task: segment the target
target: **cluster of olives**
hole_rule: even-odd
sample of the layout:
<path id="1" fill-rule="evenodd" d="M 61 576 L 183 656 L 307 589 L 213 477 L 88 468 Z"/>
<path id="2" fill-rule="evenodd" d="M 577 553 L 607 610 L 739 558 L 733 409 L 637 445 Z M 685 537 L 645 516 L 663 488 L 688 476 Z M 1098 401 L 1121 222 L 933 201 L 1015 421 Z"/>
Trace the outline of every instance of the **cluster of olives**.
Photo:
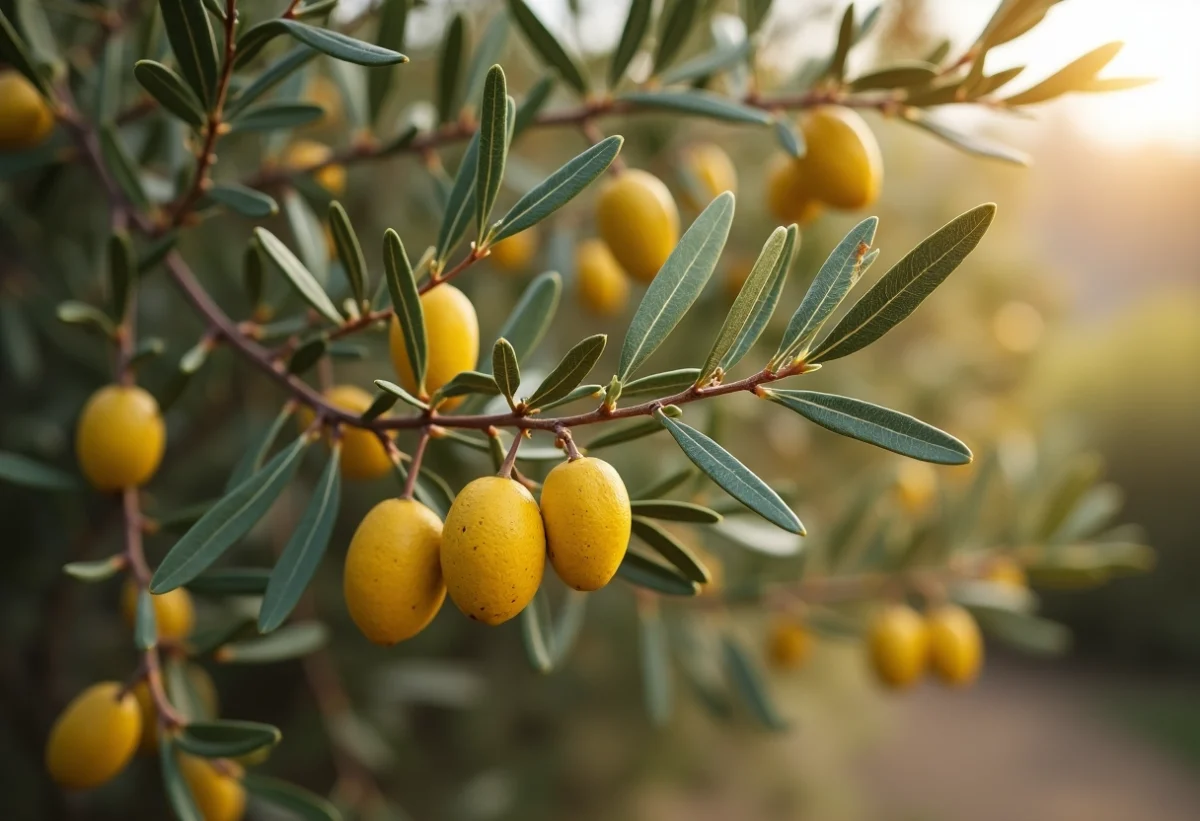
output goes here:
<path id="1" fill-rule="evenodd" d="M 966 687 L 976 680 L 982 666 L 984 654 L 981 632 L 973 616 L 961 606 L 945 603 L 934 606 L 923 615 L 906 604 L 892 603 L 874 613 L 867 632 L 868 657 L 872 670 L 881 683 L 889 689 L 901 690 L 915 684 L 930 668 L 943 684 L 953 687 Z M 776 618 L 768 631 L 766 654 L 773 668 L 780 671 L 794 671 L 807 663 L 815 643 L 815 638 L 801 619 L 789 616 Z M 1011 559 L 1004 557 L 993 561 L 984 577 L 989 582 L 1025 589 L 1027 581 L 1023 568 Z"/>
<path id="2" fill-rule="evenodd" d="M 804 225 L 816 218 L 824 207 L 848 210 L 862 209 L 875 202 L 880 192 L 883 169 L 880 149 L 874 135 L 860 115 L 851 109 L 838 106 L 823 106 L 808 111 L 801 117 L 800 126 L 806 148 L 803 157 L 779 156 L 768 170 L 767 201 L 770 211 L 780 220 Z"/>
<path id="3" fill-rule="evenodd" d="M 377 644 L 390 645 L 419 633 L 437 614 L 447 594 L 465 616 L 495 626 L 518 615 L 534 597 L 542 581 L 547 557 L 562 580 L 575 590 L 594 591 L 609 583 L 621 562 L 630 537 L 631 511 L 628 494 L 618 471 L 603 460 L 581 457 L 556 465 L 543 482 L 540 502 L 517 480 L 500 476 L 481 477 L 469 483 L 457 494 L 444 523 L 428 508 L 414 500 L 390 499 L 377 504 L 361 522 L 352 539 L 344 565 L 344 595 L 350 615 L 366 637 Z"/>

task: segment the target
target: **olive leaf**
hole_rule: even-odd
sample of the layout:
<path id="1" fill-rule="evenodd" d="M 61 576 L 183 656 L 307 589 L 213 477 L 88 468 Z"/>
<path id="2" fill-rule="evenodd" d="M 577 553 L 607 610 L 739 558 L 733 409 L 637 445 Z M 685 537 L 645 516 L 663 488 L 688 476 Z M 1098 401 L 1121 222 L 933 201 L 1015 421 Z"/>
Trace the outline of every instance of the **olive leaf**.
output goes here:
<path id="1" fill-rule="evenodd" d="M 726 191 L 715 198 L 695 220 L 677 244 L 648 288 L 632 320 L 621 351 L 617 376 L 623 382 L 653 354 L 695 302 L 712 274 L 728 236 L 734 213 L 734 196 Z"/>
<path id="2" fill-rule="evenodd" d="M 424 410 L 428 408 L 428 404 L 413 396 L 399 386 L 389 381 L 383 380 L 374 380 L 374 384 L 379 388 L 381 392 L 388 394 L 416 408 Z"/>
<path id="3" fill-rule="evenodd" d="M 1045 80 L 1028 89 L 1005 99 L 1004 104 L 1010 106 L 1030 105 L 1047 101 L 1073 91 L 1084 90 L 1095 80 L 1098 73 L 1114 59 L 1123 46 L 1122 42 L 1112 42 L 1099 47 L 1078 58 Z"/>
<path id="4" fill-rule="evenodd" d="M 709 508 L 690 502 L 645 497 L 644 492 L 641 498 L 634 499 L 630 504 L 633 515 L 653 519 L 657 519 L 704 524 L 718 524 L 723 518 L 721 514 Z M 690 468 L 677 474 L 685 480 L 695 474 Z M 666 492 L 656 488 L 657 493 Z"/>
<path id="5" fill-rule="evenodd" d="M 476 220 L 479 236 L 481 240 L 487 235 L 488 221 L 503 179 L 508 149 L 508 100 L 506 79 L 502 68 L 498 65 L 493 65 L 486 77 L 480 115 L 480 140 L 477 160 L 476 179 Z"/>
<path id="6" fill-rule="evenodd" d="M 465 16 L 460 12 L 453 17 L 442 40 L 438 63 L 436 97 L 439 123 L 447 123 L 456 119 L 458 114 L 460 81 L 463 61 L 466 20 Z"/>
<path id="7" fill-rule="evenodd" d="M 378 5 L 379 19 L 375 42 L 377 46 L 397 52 L 403 48 L 410 0 L 384 0 Z M 395 66 L 373 69 L 368 75 L 368 109 L 372 121 L 378 123 L 386 100 L 395 79 Z"/>
<path id="8" fill-rule="evenodd" d="M 814 363 L 833 360 L 850 354 L 872 343 L 905 318 L 953 271 L 978 244 L 990 225 L 996 210 L 995 204 L 987 203 L 956 217 L 921 243 L 889 270 L 845 315 L 807 359 Z"/>
<path id="9" fill-rule="evenodd" d="M 834 432 L 922 461 L 953 465 L 970 463 L 972 457 L 970 449 L 955 437 L 906 414 L 853 398 L 817 392 L 762 389 L 761 395 Z"/>
<path id="10" fill-rule="evenodd" d="M 133 71 L 135 77 L 145 90 L 165 109 L 193 127 L 201 127 L 205 121 L 205 111 L 204 106 L 196 95 L 174 71 L 160 63 L 152 60 L 140 60 L 135 63 Z"/>
<path id="11" fill-rule="evenodd" d="M 626 399 L 649 395 L 660 396 L 680 391 L 688 388 L 695 382 L 700 374 L 700 368 L 683 368 L 650 375 L 636 379 L 622 385 L 620 397 Z"/>
<path id="12" fill-rule="evenodd" d="M 649 28 L 653 7 L 653 0 L 632 0 L 618 44 L 611 58 L 608 77 L 609 88 L 616 88 L 629 65 L 637 53 Z"/>
<path id="13" fill-rule="evenodd" d="M 157 595 L 168 592 L 190 581 L 206 569 L 257 523 L 290 482 L 309 443 L 308 437 L 301 436 L 258 471 L 236 487 L 219 501 L 182 537 L 166 555 L 151 579 L 150 590 Z"/>
<path id="14" fill-rule="evenodd" d="M 789 532 L 804 535 L 805 531 L 800 521 L 774 490 L 716 442 L 699 431 L 683 423 L 674 420 L 660 410 L 655 412 L 655 418 L 669 431 L 686 455 L 722 489 L 770 522 Z"/>
<path id="15" fill-rule="evenodd" d="M 311 26 L 293 19 L 274 18 L 250 27 L 238 38 L 235 67 L 243 66 L 257 55 L 267 43 L 279 36 L 286 34 L 299 42 L 338 60 L 370 67 L 379 66 L 388 66 L 409 61 L 406 56 L 393 50 L 359 40 L 332 30 Z"/>
<path id="16" fill-rule="evenodd" d="M 145 651 L 154 647 L 157 642 L 157 633 L 156 614 L 153 600 L 149 591 L 143 588 L 138 590 L 134 629 L 134 642 L 138 650 Z"/>
<path id="17" fill-rule="evenodd" d="M 232 94 L 224 110 L 227 117 L 234 117 L 251 103 L 258 99 L 297 71 L 318 55 L 318 51 L 303 45 L 299 45 L 286 53 L 256 76 L 252 81 Z M 381 72 L 372 72 L 372 77 Z"/>
<path id="18" fill-rule="evenodd" d="M 665 595 L 682 596 L 696 596 L 700 590 L 697 583 L 685 578 L 672 568 L 661 562 L 642 555 L 631 548 L 627 550 L 616 574 L 633 585 L 646 588 Z"/>
<path id="19" fill-rule="evenodd" d="M 511 408 L 516 411 L 517 405 L 516 393 L 520 385 L 520 371 L 515 350 L 508 341 L 502 337 L 494 343 L 492 358 L 492 371 L 495 382 Z"/>
<path id="20" fill-rule="evenodd" d="M 343 816 L 336 806 L 324 798 L 301 787 L 279 779 L 254 773 L 246 773 L 242 778 L 241 782 L 248 792 L 257 799 L 290 812 L 296 817 L 305 821 L 342 821 Z"/>
<path id="21" fill-rule="evenodd" d="M 217 183 L 209 187 L 206 192 L 208 198 L 243 216 L 254 218 L 263 218 L 276 215 L 279 210 L 278 204 L 272 197 L 257 190 L 235 183 Z"/>
<path id="22" fill-rule="evenodd" d="M 480 133 L 476 131 L 462 158 L 447 199 L 437 239 L 435 259 L 439 271 L 463 237 L 476 210 L 476 184 L 480 139 Z"/>
<path id="23" fill-rule="evenodd" d="M 667 68 L 680 51 L 688 37 L 699 15 L 700 4 L 692 2 L 676 2 L 668 5 L 663 13 L 653 65 L 653 74 L 659 75 Z"/>
<path id="24" fill-rule="evenodd" d="M 786 244 L 787 229 L 778 226 L 770 235 L 733 303 L 694 384 L 700 386 L 707 382 L 717 370 L 728 352 L 732 349 L 747 324 L 753 319 L 755 309 L 766 297 L 772 283 L 772 279 Z"/>
<path id="25" fill-rule="evenodd" d="M 185 586 L 190 592 L 204 596 L 218 597 L 239 596 L 260 596 L 265 593 L 271 572 L 264 568 L 253 568 L 227 567 L 221 569 L 206 571 L 190 581 Z"/>
<path id="26" fill-rule="evenodd" d="M 267 229 L 259 227 L 254 229 L 254 234 L 261 248 L 285 277 L 297 293 L 324 317 L 335 324 L 341 324 L 343 318 L 330 298 L 310 270 L 288 249 L 286 245 Z"/>
<path id="27" fill-rule="evenodd" d="M 183 75 L 199 100 L 208 105 L 214 102 L 218 72 L 218 61 L 216 41 L 208 14 L 201 5 L 193 0 L 158 0 L 161 18 L 172 51 Z"/>
<path id="28" fill-rule="evenodd" d="M 762 673 L 739 643 L 731 635 L 722 638 L 723 657 L 726 671 L 734 686 L 754 716 L 765 728 L 775 731 L 784 731 L 789 725 L 780 715 L 768 693 Z"/>
<path id="29" fill-rule="evenodd" d="M 863 261 L 873 242 L 879 218 L 871 217 L 862 221 L 843 238 L 825 261 L 789 322 L 773 360 L 775 362 L 783 362 L 801 354 L 820 330 L 824 323 L 847 295 L 860 274 Z"/>
<path id="30" fill-rule="evenodd" d="M 519 135 L 534 122 L 541 109 L 548 100 L 554 86 L 554 79 L 549 76 L 544 76 L 537 81 L 527 92 L 521 104 L 515 112 L 511 139 L 515 139 Z"/>
<path id="31" fill-rule="evenodd" d="M 648 715 L 653 725 L 662 726 L 669 721 L 673 706 L 673 696 L 669 649 L 666 628 L 656 607 L 640 607 L 638 612 L 639 622 L 639 646 L 641 662 L 643 693 Z M 675 5 L 691 5 L 685 1 Z"/>
<path id="32" fill-rule="evenodd" d="M 711 580 L 711 574 L 696 555 L 671 534 L 649 519 L 634 515 L 631 522 L 632 533 L 676 568 L 685 579 L 701 584 L 708 584 Z"/>
<path id="33" fill-rule="evenodd" d="M 280 626 L 292 611 L 311 580 L 327 548 L 337 516 L 341 497 L 340 447 L 335 447 L 317 484 L 313 495 L 271 574 L 258 615 L 258 628 L 261 633 L 268 633 Z"/>
<path id="34" fill-rule="evenodd" d="M 190 754 L 206 758 L 231 758 L 248 754 L 261 749 L 275 746 L 282 738 L 281 731 L 272 725 L 259 722 L 223 719 L 212 721 L 188 722 L 176 739 L 177 746 Z"/>
<path id="35" fill-rule="evenodd" d="M 419 393 L 423 393 L 428 357 L 428 342 L 422 303 L 414 272 L 400 237 L 394 230 L 389 228 L 385 231 L 383 253 L 387 283 L 394 309 L 395 321 L 400 328 L 408 358 Z"/>
<path id="36" fill-rule="evenodd" d="M 799 230 L 797 224 L 791 224 L 787 229 L 784 246 L 772 270 L 768 288 L 761 292 L 751 311 L 750 317 L 727 353 L 722 358 L 720 367 L 728 373 L 753 347 L 770 321 L 778 303 L 800 241 Z"/>
<path id="37" fill-rule="evenodd" d="M 637 109 L 659 110 L 705 117 L 721 121 L 768 126 L 774 124 L 775 120 L 768 112 L 713 93 L 698 90 L 684 91 L 628 91 L 617 95 L 617 100 Z"/>
<path id="38" fill-rule="evenodd" d="M 333 238 L 335 247 L 350 286 L 356 304 L 361 306 L 364 302 L 369 286 L 367 278 L 367 267 L 361 246 L 349 218 L 341 204 L 335 200 L 330 202 L 328 212 L 330 232 Z"/>
<path id="39" fill-rule="evenodd" d="M 559 41 L 545 26 L 524 0 L 507 0 L 510 13 L 532 48 L 547 66 L 555 70 L 566 83 L 582 95 L 587 93 L 589 84 L 583 70 L 577 61 L 565 51 Z"/>
<path id="40" fill-rule="evenodd" d="M 537 408 L 568 396 L 588 374 L 602 355 L 607 339 L 606 334 L 596 334 L 585 339 L 573 346 L 541 383 L 529 398 L 527 403 L 530 407 Z"/>
<path id="41" fill-rule="evenodd" d="M 226 644 L 216 651 L 217 660 L 226 663 L 241 663 L 256 664 L 283 661 L 307 655 L 323 647 L 328 639 L 328 629 L 323 623 L 309 621 L 287 625 L 267 635 Z"/>

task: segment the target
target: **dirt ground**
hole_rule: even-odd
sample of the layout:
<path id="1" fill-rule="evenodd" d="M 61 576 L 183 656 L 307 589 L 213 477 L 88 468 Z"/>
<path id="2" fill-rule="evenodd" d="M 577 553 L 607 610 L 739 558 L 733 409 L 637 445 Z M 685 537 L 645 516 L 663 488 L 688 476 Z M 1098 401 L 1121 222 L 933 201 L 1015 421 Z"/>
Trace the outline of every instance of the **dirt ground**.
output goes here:
<path id="1" fill-rule="evenodd" d="M 975 688 L 959 693 L 929 686 L 907 695 L 895 707 L 893 728 L 859 761 L 861 783 L 870 787 L 868 818 L 884 821 L 1191 821 L 1200 820 L 1200 769 L 1126 728 L 1111 716 L 1112 690 L 1096 691 L 1095 678 L 1040 665 L 1033 667 L 1011 662 L 993 663 Z"/>

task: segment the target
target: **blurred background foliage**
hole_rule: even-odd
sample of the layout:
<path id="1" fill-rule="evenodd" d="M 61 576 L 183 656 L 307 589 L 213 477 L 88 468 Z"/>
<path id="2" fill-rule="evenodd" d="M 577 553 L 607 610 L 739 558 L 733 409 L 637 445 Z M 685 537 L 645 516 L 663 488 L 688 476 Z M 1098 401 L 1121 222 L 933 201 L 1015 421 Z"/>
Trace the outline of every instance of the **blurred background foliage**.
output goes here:
<path id="1" fill-rule="evenodd" d="M 817 545 L 865 486 L 882 487 L 877 503 L 905 529 L 946 514 L 984 465 L 998 464 L 1008 487 L 1052 487 L 1071 474 L 1092 474 L 1123 499 L 1120 520 L 1140 523 L 1159 557 L 1155 572 L 1095 589 L 1045 591 L 1043 612 L 1073 628 L 1076 654 L 1064 674 L 1010 663 L 1002 676 L 1074 675 L 1089 689 L 1099 681 L 1133 682 L 1119 709 L 1182 750 L 1197 750 L 1200 726 L 1195 690 L 1200 661 L 1200 561 L 1194 544 L 1200 525 L 1199 379 L 1200 301 L 1197 279 L 1200 159 L 1193 142 L 1096 142 L 1080 122 L 1050 108 L 1039 127 L 989 123 L 1032 152 L 1035 168 L 1021 169 L 967 157 L 905 125 L 866 115 L 883 146 L 885 170 L 874 277 L 936 227 L 980 201 L 999 202 L 999 215 L 981 249 L 912 318 L 851 362 L 804 378 L 809 387 L 857 396 L 913 414 L 964 439 L 980 457 L 971 468 L 928 468 L 934 492 L 912 503 L 889 482 L 912 465 L 800 422 L 773 405 L 738 396 L 692 412 L 760 475 L 784 485 Z M 747 715 L 716 718 L 680 680 L 667 728 L 654 728 L 642 708 L 636 615 L 628 589 L 618 585 L 591 598 L 580 641 L 565 668 L 546 678 L 528 670 L 517 624 L 489 631 L 446 612 L 414 640 L 387 651 L 366 643 L 351 626 L 341 599 L 340 552 L 365 510 L 396 487 L 386 480 L 347 490 L 333 548 L 313 588 L 313 606 L 336 636 L 326 655 L 267 667 L 211 666 L 225 715 L 276 723 L 286 736 L 264 769 L 351 802 L 365 795 L 363 819 L 892 818 L 877 802 L 895 794 L 866 777 L 858 760 L 905 708 L 880 697 L 854 641 L 829 635 L 803 673 L 773 676 L 769 687 L 794 729 L 781 737 L 762 733 Z M 158 818 L 165 812 L 151 761 L 79 805 L 64 801 L 41 773 L 40 748 L 56 706 L 96 677 L 126 678 L 134 653 L 116 610 L 118 584 L 79 585 L 62 577 L 63 562 L 112 553 L 120 536 L 113 502 L 90 495 L 48 495 L 0 485 L 4 551 L 0 555 L 0 782 L 6 818 Z M 53 307 L 66 298 L 101 300 L 107 222 L 100 195 L 81 168 L 62 166 L 0 183 L 0 448 L 68 464 L 75 416 L 86 395 L 109 378 L 105 352 L 82 331 L 56 323 Z M 690 365 L 731 301 L 724 280 L 752 259 L 774 221 L 764 210 L 764 159 L 779 151 L 769 133 L 665 116 L 604 119 L 605 132 L 625 135 L 624 161 L 657 174 L 681 195 L 680 151 L 698 138 L 723 146 L 739 169 L 738 209 L 726 254 L 704 297 L 658 356 L 661 368 Z M 165 468 L 146 495 L 151 516 L 217 496 L 244 447 L 276 414 L 280 394 L 224 350 L 212 356 L 167 415 L 170 445 Z M 530 383 L 586 332 L 621 333 L 626 317 L 600 321 L 579 308 L 572 285 L 573 245 L 594 233 L 586 200 L 565 209 L 539 231 L 539 253 L 525 272 L 504 272 L 484 262 L 459 282 L 479 310 L 483 339 L 493 336 L 531 276 L 547 269 L 564 272 L 567 291 L 549 335 L 526 370 Z M 350 167 L 344 203 L 377 271 L 376 237 L 395 226 L 414 249 L 433 241 L 440 217 L 439 188 L 415 158 L 403 157 Z M 237 317 L 249 310 L 241 286 L 242 251 L 252 223 L 221 215 L 188 232 L 180 247 L 216 298 Z M 436 48 L 451 9 L 466 9 L 475 42 L 502 3 L 433 3 L 414 11 L 395 116 L 432 94 Z M 142 332 L 167 339 L 169 353 L 143 368 L 142 383 L 160 392 L 204 328 L 171 289 L 152 281 L 142 291 Z M 866 60 L 926 54 L 943 36 L 944 4 L 929 0 L 890 3 Z M 305 70 L 299 94 L 326 107 L 326 118 L 296 135 L 344 147 L 354 139 L 336 62 L 320 57 Z M 239 550 L 239 564 L 268 564 L 289 534 L 319 469 L 315 462 Z M 510 159 L 509 180 L 535 179 L 585 147 L 573 130 L 544 129 L 524 135 Z M 829 213 L 808 227 L 782 304 L 795 305 L 827 252 L 861 216 Z M 661 435 L 609 453 L 632 489 L 687 463 Z M 686 533 L 730 579 L 798 572 L 797 559 L 767 559 L 710 536 Z M 781 3 L 773 54 L 787 52 L 795 19 L 828 32 L 839 10 L 820 3 Z M 221 149 L 219 177 L 246 177 L 279 142 L 249 135 Z M 363 384 L 391 373 L 381 337 L 362 336 L 365 358 L 337 361 L 337 381 Z M 434 443 L 432 463 L 457 486 L 490 469 L 486 457 Z M 766 613 L 699 611 L 696 621 L 719 620 L 757 650 L 764 641 Z M 535 62 L 514 32 L 501 58 L 512 88 L 524 91 L 538 78 Z M 995 492 L 980 530 L 1011 542 L 1011 518 L 1038 515 Z M 602 18 L 623 19 L 623 5 L 580 1 L 580 29 Z M 168 135 L 146 126 L 137 135 L 148 158 Z M 87 28 L 79 21 L 46 3 L 56 26 Z M 283 216 L 265 224 L 297 246 Z M 148 542 L 157 559 L 172 541 L 164 532 Z M 781 311 L 765 336 L 770 347 L 790 312 Z M 283 310 L 285 289 L 275 280 L 272 301 Z M 520 194 L 506 189 L 500 209 Z M 1146 717 L 1150 704 L 1172 709 Z"/>

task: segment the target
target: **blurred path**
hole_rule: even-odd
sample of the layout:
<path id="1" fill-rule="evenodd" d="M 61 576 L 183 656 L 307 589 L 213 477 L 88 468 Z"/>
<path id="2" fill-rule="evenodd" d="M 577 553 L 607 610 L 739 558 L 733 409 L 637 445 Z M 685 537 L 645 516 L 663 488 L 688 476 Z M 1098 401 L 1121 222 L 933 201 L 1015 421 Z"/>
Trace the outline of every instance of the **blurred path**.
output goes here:
<path id="1" fill-rule="evenodd" d="M 1031 668 L 1003 662 L 992 664 L 974 690 L 954 692 L 927 685 L 897 701 L 893 728 L 861 759 L 861 783 L 869 786 L 867 818 L 878 821 L 1195 821 L 1200 818 L 1200 772 L 1106 716 L 1106 692 L 1097 690 L 1097 678 L 1040 667 Z"/>

